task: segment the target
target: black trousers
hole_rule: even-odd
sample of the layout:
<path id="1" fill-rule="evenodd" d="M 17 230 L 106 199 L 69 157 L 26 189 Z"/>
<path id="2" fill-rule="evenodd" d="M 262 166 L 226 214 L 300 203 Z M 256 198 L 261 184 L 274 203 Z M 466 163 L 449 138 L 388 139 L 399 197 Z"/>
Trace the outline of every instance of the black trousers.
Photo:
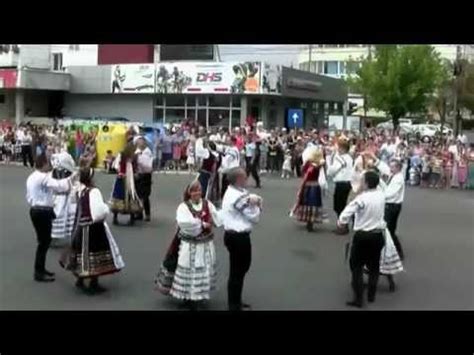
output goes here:
<path id="1" fill-rule="evenodd" d="M 268 154 L 268 162 L 269 170 L 272 172 L 278 172 L 279 170 L 278 163 L 278 159 L 277 155 L 272 155 Z"/>
<path id="2" fill-rule="evenodd" d="M 52 222 L 55 217 L 53 209 L 41 208 L 36 208 L 34 207 L 30 209 L 30 217 L 36 233 L 38 242 L 35 259 L 34 268 L 35 274 L 43 274 L 45 270 L 46 256 L 48 250 L 51 242 Z"/>
<path id="3" fill-rule="evenodd" d="M 387 227 L 391 235 L 398 253 L 399 253 L 400 258 L 404 259 L 403 250 L 401 244 L 396 233 L 397 225 L 402 206 L 402 204 L 386 203 L 385 208 L 384 217 L 387 224 Z"/>
<path id="4" fill-rule="evenodd" d="M 222 174 L 222 183 L 221 198 L 223 198 L 227 188 L 229 186 L 229 182 L 226 174 Z"/>
<path id="5" fill-rule="evenodd" d="M 246 157 L 246 170 L 247 176 L 251 175 L 255 181 L 257 187 L 260 187 L 260 179 L 258 170 L 258 159 L 255 159 L 255 161 L 253 163 L 251 158 Z"/>
<path id="6" fill-rule="evenodd" d="M 251 249 L 250 234 L 249 232 L 241 233 L 226 231 L 224 235 L 224 243 L 229 253 L 230 261 L 230 267 L 228 283 L 228 306 L 230 310 L 236 310 L 240 309 L 242 302 L 242 293 L 245 276 L 249 269 L 251 264 Z"/>
<path id="7" fill-rule="evenodd" d="M 34 164 L 31 145 L 22 145 L 21 148 L 21 152 L 23 163 L 24 166 L 27 167 L 27 161 L 30 165 L 30 167 L 33 167 Z"/>
<path id="8" fill-rule="evenodd" d="M 150 216 L 150 200 L 149 198 L 151 194 L 152 178 L 152 173 L 144 173 L 142 174 L 138 174 L 136 181 L 136 188 L 138 197 L 140 198 L 143 204 L 144 210 L 146 216 Z"/>
<path id="9" fill-rule="evenodd" d="M 369 271 L 368 294 L 369 298 L 375 298 L 378 280 L 379 276 L 380 258 L 381 251 L 384 245 L 384 239 L 382 231 L 370 231 L 372 232 L 357 231 L 354 236 L 350 256 L 350 266 L 352 274 L 352 286 L 354 293 L 354 301 L 362 303 L 364 286 L 363 285 L 363 269 L 365 265 Z"/>
<path id="10" fill-rule="evenodd" d="M 351 189 L 351 185 L 349 181 L 345 181 L 343 182 L 336 182 L 335 184 L 334 197 L 334 204 L 333 208 L 337 215 L 338 218 L 346 206 L 347 204 L 348 197 L 350 193 Z"/>

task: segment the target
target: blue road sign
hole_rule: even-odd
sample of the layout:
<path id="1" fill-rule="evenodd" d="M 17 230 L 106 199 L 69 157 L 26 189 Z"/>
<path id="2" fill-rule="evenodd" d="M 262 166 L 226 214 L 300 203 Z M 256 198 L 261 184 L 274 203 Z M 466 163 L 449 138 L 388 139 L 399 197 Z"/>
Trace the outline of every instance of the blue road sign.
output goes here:
<path id="1" fill-rule="evenodd" d="M 303 128 L 303 109 L 288 109 L 287 124 L 289 129 L 290 128 Z"/>

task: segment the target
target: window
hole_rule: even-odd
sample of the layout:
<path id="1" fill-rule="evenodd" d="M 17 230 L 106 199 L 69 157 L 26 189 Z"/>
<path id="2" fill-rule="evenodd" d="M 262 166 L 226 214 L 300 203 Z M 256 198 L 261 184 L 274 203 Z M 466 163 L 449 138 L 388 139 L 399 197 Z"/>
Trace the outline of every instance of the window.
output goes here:
<path id="1" fill-rule="evenodd" d="M 230 104 L 230 97 L 227 95 L 210 95 L 209 98 L 209 106 L 212 107 L 219 107 L 228 108 Z"/>
<path id="2" fill-rule="evenodd" d="M 346 72 L 346 63 L 342 61 L 340 61 L 339 64 L 339 74 L 345 74 Z"/>
<path id="3" fill-rule="evenodd" d="M 240 96 L 232 95 L 232 107 L 235 108 L 240 108 L 241 106 L 241 98 Z"/>
<path id="4" fill-rule="evenodd" d="M 310 72 L 315 73 L 317 72 L 317 62 L 311 62 L 311 67 Z"/>
<path id="5" fill-rule="evenodd" d="M 337 75 L 338 73 L 338 62 L 336 61 L 327 61 L 325 62 L 324 63 L 324 74 Z"/>
<path id="6" fill-rule="evenodd" d="M 5 104 L 5 95 L 4 94 L 0 94 L 0 104 Z"/>
<path id="7" fill-rule="evenodd" d="M 75 44 L 70 44 L 69 46 L 69 50 L 75 51 L 79 51 L 80 47 L 79 45 Z"/>
<path id="8" fill-rule="evenodd" d="M 63 53 L 53 53 L 53 70 L 58 71 L 59 71 L 63 70 Z"/>
<path id="9" fill-rule="evenodd" d="M 185 96 L 183 95 L 177 94 L 175 95 L 167 95 L 165 99 L 166 105 L 168 107 L 184 107 L 185 105 Z"/>
<path id="10" fill-rule="evenodd" d="M 178 123 L 182 122 L 185 118 L 185 114 L 184 109 L 166 109 L 166 120 L 165 120 L 167 124 Z"/>

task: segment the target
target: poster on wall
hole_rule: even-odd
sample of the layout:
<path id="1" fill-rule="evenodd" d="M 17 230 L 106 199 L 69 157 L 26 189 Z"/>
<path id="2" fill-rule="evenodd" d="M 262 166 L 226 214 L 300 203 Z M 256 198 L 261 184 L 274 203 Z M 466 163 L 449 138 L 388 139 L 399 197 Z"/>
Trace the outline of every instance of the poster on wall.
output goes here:
<path id="1" fill-rule="evenodd" d="M 0 89 L 15 88 L 17 87 L 17 77 L 18 79 L 17 70 L 15 69 L 0 69 Z"/>
<path id="2" fill-rule="evenodd" d="M 343 116 L 335 115 L 329 115 L 328 118 L 328 130 L 331 132 L 333 132 L 337 130 L 342 130 L 343 128 L 343 123 L 344 119 Z"/>
<path id="3" fill-rule="evenodd" d="M 111 89 L 112 93 L 154 93 L 154 84 L 155 66 L 152 64 L 124 64 L 120 65 L 112 65 L 112 78 Z"/>
<path id="4" fill-rule="evenodd" d="M 166 63 L 162 62 L 157 64 L 155 86 L 156 84 L 156 92 L 164 94 L 169 93 L 233 93 L 237 94 L 250 93 L 260 93 L 260 68 L 261 66 L 259 62 L 223 63 L 198 63 L 194 62 L 182 63 Z"/>
<path id="5" fill-rule="evenodd" d="M 347 116 L 347 129 L 351 131 L 358 132 L 360 131 L 360 124 L 361 124 L 359 116 Z"/>
<path id="6" fill-rule="evenodd" d="M 282 77 L 281 66 L 268 63 L 262 63 L 263 70 L 262 71 L 262 93 L 271 94 L 281 94 Z"/>

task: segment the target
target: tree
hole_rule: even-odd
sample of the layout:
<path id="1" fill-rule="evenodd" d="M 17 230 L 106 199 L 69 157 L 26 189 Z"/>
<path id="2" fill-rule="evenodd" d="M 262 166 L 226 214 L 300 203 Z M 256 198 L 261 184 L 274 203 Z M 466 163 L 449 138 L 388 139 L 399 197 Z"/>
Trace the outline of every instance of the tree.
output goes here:
<path id="1" fill-rule="evenodd" d="M 391 45 L 380 45 L 375 47 L 375 53 L 362 61 L 362 66 L 357 72 L 358 77 L 354 79 L 354 86 L 362 91 L 367 98 L 369 107 L 388 113 L 393 120 L 394 128 L 398 127 L 399 118 L 409 113 L 418 113 L 425 112 L 428 106 L 432 101 L 432 95 L 444 79 L 445 69 L 439 56 L 432 46 L 424 45 L 409 45 L 405 46 Z"/>
<path id="2" fill-rule="evenodd" d="M 433 96 L 433 107 L 437 112 L 439 114 L 441 126 L 441 131 L 443 131 L 443 128 L 446 122 L 446 118 L 454 108 L 453 101 L 454 98 L 453 91 L 455 88 L 454 66 L 453 63 L 446 59 L 443 64 L 444 65 L 444 69 L 440 83 L 438 87 Z"/>

